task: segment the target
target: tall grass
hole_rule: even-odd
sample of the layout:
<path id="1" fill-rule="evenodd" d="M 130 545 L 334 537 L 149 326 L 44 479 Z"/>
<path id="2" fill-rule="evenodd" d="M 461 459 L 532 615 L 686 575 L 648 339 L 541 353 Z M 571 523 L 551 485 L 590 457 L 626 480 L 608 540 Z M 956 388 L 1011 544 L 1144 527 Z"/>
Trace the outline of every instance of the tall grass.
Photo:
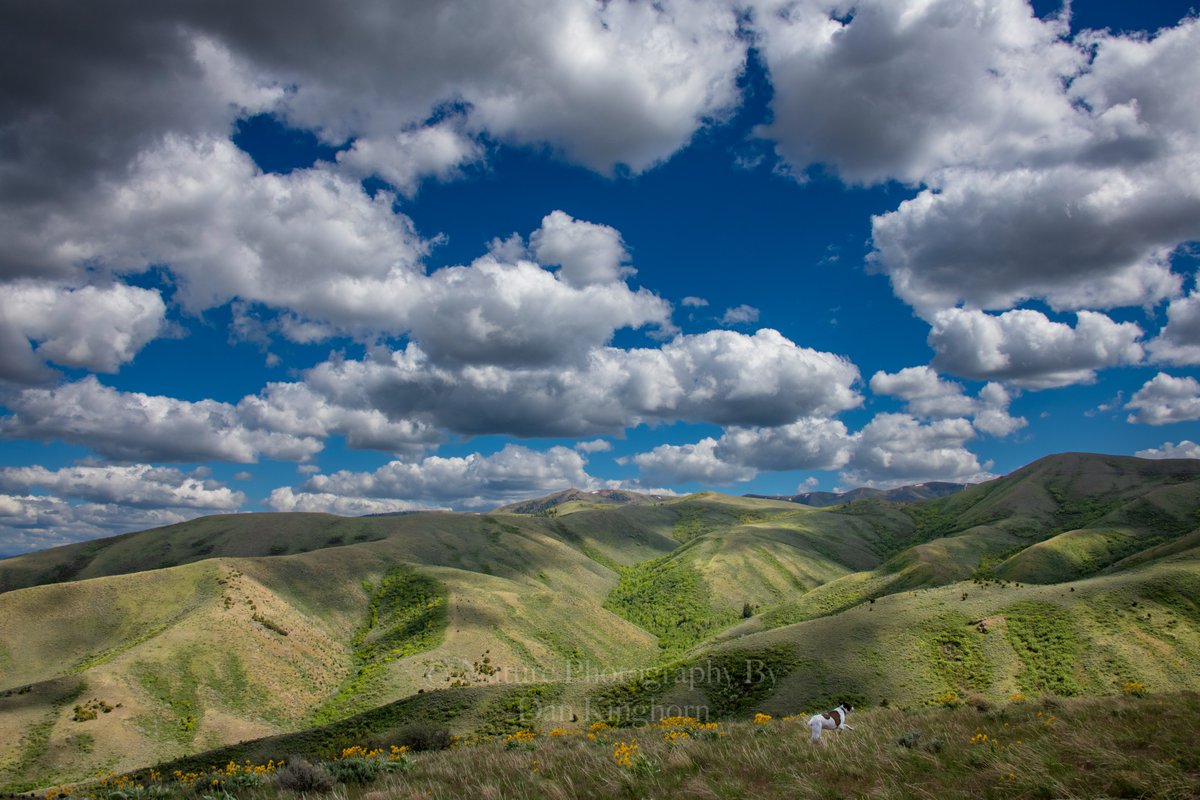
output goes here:
<path id="1" fill-rule="evenodd" d="M 705 726 L 679 719 L 637 729 L 569 729 L 514 735 L 434 753 L 409 754 L 404 767 L 363 786 L 338 786 L 333 793 L 338 800 L 457 798 L 751 798 L 787 797 L 804 798 L 1072 798 L 1135 797 L 1180 800 L 1200 796 L 1200 749 L 1194 743 L 1194 721 L 1200 717 L 1200 693 L 1025 701 L 1016 695 L 1013 702 L 996 707 L 931 708 L 915 712 L 881 709 L 852 714 L 853 730 L 826 734 L 819 744 L 810 744 L 804 716 Z M 294 795 L 265 786 L 236 793 L 239 800 L 277 800 Z"/>

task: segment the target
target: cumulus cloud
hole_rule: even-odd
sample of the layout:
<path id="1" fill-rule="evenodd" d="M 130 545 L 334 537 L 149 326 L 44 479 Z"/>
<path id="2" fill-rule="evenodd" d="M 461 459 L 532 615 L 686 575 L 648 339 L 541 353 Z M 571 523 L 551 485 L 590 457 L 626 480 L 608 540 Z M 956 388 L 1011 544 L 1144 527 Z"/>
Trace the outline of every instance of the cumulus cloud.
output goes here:
<path id="1" fill-rule="evenodd" d="M 7 245 L 0 257 L 0 275 L 70 278 L 76 269 L 70 247 L 56 234 L 75 217 L 95 211 L 97 186 L 120 180 L 140 156 L 171 135 L 198 137 L 227 135 L 233 116 L 265 109 L 283 96 L 282 87 L 253 78 L 240 59 L 217 41 L 188 28 L 163 5 L 133 19 L 110 6 L 94 5 L 65 16 L 46 4 L 9 9 L 0 47 L 0 73 L 3 86 L 0 114 L 7 122 L 0 131 L 0 227 Z"/>
<path id="2" fill-rule="evenodd" d="M 981 388 L 972 421 L 976 429 L 984 433 L 999 437 L 1005 436 L 1027 426 L 1028 422 L 1026 418 L 1012 416 L 1008 411 L 1012 397 L 1002 384 L 991 382 Z"/>
<path id="3" fill-rule="evenodd" d="M 123 363 L 130 362 L 144 346 L 158 336 L 164 324 L 165 305 L 157 291 L 118 284 L 98 287 L 89 286 L 73 289 L 40 282 L 22 281 L 5 287 L 0 295 L 0 341 L 13 348 L 8 355 L 0 357 L 0 379 L 23 383 L 40 381 L 50 374 L 41 363 L 47 360 L 62 366 L 115 373 Z M 37 342 L 35 350 L 29 342 Z"/>
<path id="4" fill-rule="evenodd" d="M 1072 104 L 1072 120 L 1043 129 L 1044 139 L 1017 164 L 1006 164 L 991 157 L 929 175 L 931 187 L 890 213 L 873 219 L 873 232 L 879 266 L 891 276 L 898 295 L 925 314 L 960 301 L 985 308 L 1004 308 L 1025 298 L 1042 298 L 1059 310 L 1147 304 L 1178 293 L 1180 281 L 1170 270 L 1169 256 L 1180 243 L 1200 237 L 1200 199 L 1193 190 L 1200 173 L 1194 154 L 1200 143 L 1200 117 L 1186 90 L 1200 78 L 1200 66 L 1192 56 L 1200 41 L 1200 21 L 1193 18 L 1144 39 L 1094 32 L 1075 44 L 1093 56 L 1077 77 L 1065 82 L 1059 98 Z"/>
<path id="5" fill-rule="evenodd" d="M 1008 308 L 1030 298 L 1043 298 L 1055 309 L 1104 308 L 1150 304 L 1179 292 L 1180 279 L 1170 271 L 1169 256 L 1176 245 L 1200 234 L 1200 201 L 1186 197 L 1192 180 L 1170 164 L 1159 182 L 1130 178 L 1115 170 L 1072 164 L 1039 170 L 1019 169 L 1007 172 L 962 170 L 944 173 L 937 191 L 926 190 L 889 213 L 873 218 L 874 263 L 890 276 L 896 294 L 926 318 L 959 303 L 986 309 Z"/>
<path id="6" fill-rule="evenodd" d="M 406 504 L 410 507 L 431 503 L 464 507 L 481 507 L 572 487 L 593 488 L 600 484 L 586 472 L 586 459 L 573 449 L 559 446 L 539 451 L 511 444 L 492 455 L 471 454 L 464 457 L 431 456 L 416 462 L 393 461 L 370 473 L 346 471 L 311 476 L 298 493 L 284 486 L 272 493 L 270 504 L 278 510 L 315 510 L 337 497 L 337 504 L 325 505 L 324 509 L 370 507 L 374 503 Z"/>
<path id="7" fill-rule="evenodd" d="M 87 263 L 122 273 L 139 272 L 154 264 L 167 264 L 178 280 L 177 299 L 192 313 L 238 299 L 237 332 L 262 342 L 273 329 L 298 342 L 315 342 L 337 335 L 410 335 L 434 358 L 463 363 L 543 363 L 580 358 L 590 348 L 607 343 L 617 328 L 670 324 L 670 304 L 647 290 L 632 290 L 624 280 L 632 274 L 619 233 L 610 227 L 576 220 L 559 211 L 550 213 L 531 237 L 532 248 L 544 264 L 521 258 L 509 263 L 494 250 L 467 266 L 444 267 L 426 276 L 422 261 L 428 249 L 408 218 L 394 212 L 388 192 L 369 197 L 358 182 L 324 169 L 297 170 L 285 175 L 263 174 L 230 141 L 170 139 L 140 160 L 132 176 L 113 186 L 88 212 L 53 224 L 64 265 Z M 255 303 L 279 311 L 277 320 L 249 325 Z M 562 265 L 557 274 L 544 265 Z"/>
<path id="8" fill-rule="evenodd" d="M 617 432 L 643 422 L 684 420 L 729 425 L 783 425 L 804 417 L 829 415 L 860 405 L 861 397 L 854 388 L 860 374 L 855 366 L 839 356 L 799 347 L 772 329 L 761 329 L 753 335 L 717 330 L 694 336 L 680 336 L 656 349 L 596 348 L 582 365 L 551 368 L 468 367 L 449 369 L 432 364 L 420 348 L 412 345 L 398 352 L 377 352 L 363 361 L 330 361 L 305 374 L 305 384 L 339 408 L 380 409 L 391 420 L 416 420 L 463 435 L 506 433 L 519 436 L 582 436 Z"/>
<path id="9" fill-rule="evenodd" d="M 1176 377 L 1160 372 L 1137 391 L 1124 407 L 1132 412 L 1127 418 L 1129 422 L 1157 425 L 1200 419 L 1200 383 L 1193 377 Z"/>
<path id="10" fill-rule="evenodd" d="M 830 4 L 821 2 L 757 2 L 755 23 L 762 37 L 761 48 L 773 83 L 773 121 L 762 134 L 775 140 L 780 154 L 798 170 L 817 163 L 828 164 L 847 181 L 867 183 L 896 179 L 917 184 L 938 169 L 958 163 L 1000 159 L 1011 162 L 1044 145 L 1040 137 L 1061 127 L 1072 128 L 1072 110 L 1061 89 L 1061 81 L 1083 66 L 1082 54 L 1061 39 L 1066 30 L 1060 22 L 1036 20 L 1027 4 L 1018 0 L 987 2 L 871 0 L 854 4 L 852 12 L 839 20 Z"/>
<path id="11" fill-rule="evenodd" d="M 750 467 L 756 470 L 796 470 L 841 468 L 849 461 L 854 441 L 841 421 L 824 418 L 805 418 L 783 426 L 750 428 L 730 427 L 724 432 L 714 449 L 714 455 L 726 463 Z"/>
<path id="12" fill-rule="evenodd" d="M 432 176 L 444 181 L 458 176 L 462 167 L 478 162 L 484 158 L 484 150 L 477 142 L 462 133 L 452 121 L 444 121 L 438 124 L 404 131 L 391 136 L 363 137 L 356 139 L 348 150 L 340 151 L 336 157 L 338 165 L 349 174 L 361 177 L 377 175 L 405 196 L 411 197 L 416 194 L 422 179 Z"/>
<path id="13" fill-rule="evenodd" d="M 690 308 L 697 308 L 706 307 L 710 304 L 706 299 L 694 296 L 686 296 L 681 301 L 682 306 Z"/>
<path id="14" fill-rule="evenodd" d="M 530 246 L 541 264 L 561 267 L 560 277 L 569 285 L 578 288 L 596 284 L 612 284 L 634 273 L 633 269 L 625 265 L 629 258 L 618 231 L 610 227 L 577 220 L 562 211 L 555 211 L 543 218 L 541 226 L 530 238 Z"/>
<path id="15" fill-rule="evenodd" d="M 59 497 L 101 504 L 111 504 L 139 508 L 199 509 L 211 512 L 237 510 L 245 501 L 244 494 L 231 490 L 219 483 L 196 475 L 187 475 L 176 469 L 137 464 L 126 466 L 79 466 L 50 470 L 40 466 L 0 468 L 0 491 L 9 494 L 26 493 L 36 487 Z"/>
<path id="16" fill-rule="evenodd" d="M 869 383 L 873 393 L 900 397 L 905 401 L 907 411 L 915 416 L 942 419 L 961 417 L 973 417 L 973 424 L 977 430 L 996 436 L 1004 436 L 1027 425 L 1027 419 L 1013 416 L 1007 412 L 1012 398 L 1003 385 L 993 382 L 986 384 L 975 398 L 968 397 L 961 384 L 943 379 L 932 369 L 926 366 L 904 368 L 896 373 L 876 372 Z"/>
<path id="17" fill-rule="evenodd" d="M 583 359 L 591 349 L 608 343 L 616 329 L 669 324 L 670 308 L 668 303 L 645 289 L 635 291 L 622 281 L 597 282 L 593 280 L 576 287 L 531 261 L 505 263 L 488 254 L 467 267 L 443 268 L 414 286 L 407 301 L 407 321 L 412 335 L 433 360 L 448 364 L 492 364 L 510 367 L 558 363 Z"/>
<path id="18" fill-rule="evenodd" d="M 613 445 L 609 441 L 602 439 L 596 439 L 594 440 L 578 442 L 573 446 L 578 450 L 585 453 L 608 452 L 613 449 Z"/>
<path id="19" fill-rule="evenodd" d="M 722 460 L 716 453 L 718 441 L 709 437 L 694 444 L 678 445 L 661 445 L 648 452 L 635 455 L 632 460 L 640 468 L 642 480 L 672 483 L 697 482 L 720 485 L 752 479 L 757 473 L 755 469 Z"/>
<path id="20" fill-rule="evenodd" d="M 344 516 L 359 516 L 373 514 L 383 514 L 422 510 L 431 510 L 433 507 L 401 500 L 359 497 L 347 497 L 331 493 L 315 492 L 297 492 L 289 487 L 278 487 L 271 492 L 266 504 L 276 511 L 322 513 L 334 514 Z"/>
<path id="21" fill-rule="evenodd" d="M 877 414 L 861 431 L 851 434 L 840 420 L 811 418 L 783 426 L 751 428 L 729 427 L 720 438 L 709 437 L 693 444 L 660 446 L 632 458 L 641 471 L 643 480 L 672 483 L 694 481 L 721 484 L 750 480 L 761 471 L 842 469 L 841 479 L 853 485 L 893 485 L 934 480 L 973 482 L 991 477 L 964 444 L 977 436 L 971 422 L 964 418 L 942 419 L 924 422 L 908 414 Z"/>
<path id="22" fill-rule="evenodd" d="M 964 387 L 958 383 L 942 379 L 936 371 L 925 365 L 903 369 L 896 373 L 888 373 L 882 370 L 875 373 L 870 380 L 870 389 L 876 394 L 900 397 L 905 401 L 910 412 L 919 416 L 929 416 L 941 418 L 968 416 L 974 409 L 974 402 L 964 394 Z"/>
<path id="23" fill-rule="evenodd" d="M 532 245 L 558 272 L 495 252 L 478 264 L 427 275 L 421 260 L 429 249 L 387 191 L 368 195 L 358 179 L 374 174 L 410 196 L 425 176 L 447 179 L 486 156 L 482 142 L 547 143 L 562 156 L 601 171 L 647 169 L 686 144 L 696 130 L 736 107 L 746 47 L 735 11 L 723 3 L 602 4 L 565 0 L 531 9 L 524 2 L 466 3 L 349 13 L 335 3 L 313 0 L 302 8 L 265 6 L 233 15 L 218 6 L 161 8 L 134 16 L 111 8 L 62 20 L 52 8 L 30 7 L 14 13 L 2 36 L 5 129 L 0 133 L 0 233 L 5 241 L 0 277 L 53 279 L 61 288 L 45 330 L 0 316 L 0 368 L 7 379 L 33 384 L 54 379 L 44 360 L 111 372 L 158 332 L 150 292 L 118 284 L 99 300 L 141 304 L 104 317 L 124 324 L 106 331 L 68 310 L 93 289 L 80 288 L 97 276 L 122 276 L 161 266 L 176 284 L 175 300 L 193 314 L 235 299 L 279 312 L 269 330 L 304 343 L 335 336 L 407 335 L 425 342 L 427 354 L 464 363 L 518 364 L 580 358 L 623 326 L 669 325 L 670 305 L 648 292 L 628 289 L 627 254 L 615 230 L 551 213 Z M 267 112 L 340 148 L 336 161 L 281 174 L 263 174 L 227 137 L 234 120 Z M 463 330 L 444 333 L 447 316 L 463 320 Z"/>
<path id="24" fill-rule="evenodd" d="M 860 404 L 857 368 L 840 357 L 799 347 L 769 328 L 752 335 L 723 331 L 680 337 L 655 349 L 599 348 L 580 367 L 527 369 L 491 367 L 443 368 L 431 363 L 416 345 L 401 351 L 374 350 L 367 359 L 326 361 L 306 374 L 304 382 L 276 382 L 234 404 L 208 400 L 194 402 L 106 388 L 93 376 L 52 389 L 24 389 L 7 401 L 11 414 L 0 418 L 0 435 L 10 438 L 56 439 L 89 447 L 105 457 L 121 461 L 196 461 L 210 459 L 250 464 L 262 457 L 304 461 L 321 450 L 328 436 L 343 436 L 351 448 L 385 450 L 410 459 L 439 444 L 448 433 L 532 436 L 578 436 L 620 432 L 636 424 L 680 420 L 746 427 L 809 426 L 808 418 L 826 417 Z"/>
<path id="25" fill-rule="evenodd" d="M 255 462 L 261 456 L 291 460 L 306 459 L 320 450 L 323 444 L 315 438 L 246 427 L 231 404 L 210 400 L 193 402 L 134 392 L 122 392 L 102 385 L 94 376 L 51 389 L 24 389 L 5 402 L 12 414 L 0 417 L 0 436 L 5 438 L 56 439 L 88 447 L 108 458 L 119 461 L 164 461 L 187 462 L 213 459 L 241 463 Z"/>
<path id="26" fill-rule="evenodd" d="M 374 172 L 406 188 L 418 173 L 450 169 L 471 156 L 470 147 L 436 122 L 431 133 L 417 130 L 447 102 L 462 105 L 464 128 L 518 143 L 546 142 L 572 160 L 604 171 L 621 162 L 640 172 L 686 144 L 698 128 L 737 105 L 736 79 L 746 56 L 734 10 L 723 3 L 598 4 L 569 0 L 529 7 L 518 0 L 479 5 L 463 2 L 347 10 L 329 0 L 310 0 L 300 5 L 269 2 L 234 13 L 220 5 L 129 10 L 92 8 L 66 19 L 53 8 L 39 5 L 12 11 L 5 28 L 0 73 L 7 76 L 3 115 L 7 121 L 0 144 L 6 200 L 26 223 L 76 196 L 82 199 L 97 180 L 116 176 L 164 136 L 223 134 L 238 115 L 269 110 L 333 143 L 362 142 L 346 158 L 356 170 Z M 13 243 L 34 248 L 8 247 L 11 264 L 33 268 L 43 247 L 28 237 Z"/>
<path id="27" fill-rule="evenodd" d="M 247 155 L 226 139 L 170 137 L 138 158 L 128 175 L 103 183 L 91 205 L 66 219 L 49 218 L 40 238 L 55 243 L 53 254 L 64 270 L 84 263 L 121 273 L 139 273 L 154 264 L 165 264 L 178 279 L 177 300 L 191 312 L 222 305 L 234 297 L 292 311 L 354 331 L 391 327 L 408 284 L 423 272 L 420 262 L 427 249 L 406 217 L 393 212 L 391 195 L 383 191 L 370 198 L 358 182 L 323 169 L 296 170 L 285 175 L 261 173 Z"/>
<path id="28" fill-rule="evenodd" d="M 1089 31 L 1070 38 L 1065 16 L 1039 20 L 1023 0 L 959 2 L 955 0 L 873 0 L 857 3 L 845 14 L 826 3 L 765 1 L 755 5 L 755 24 L 773 85 L 773 122 L 762 130 L 796 175 L 815 163 L 827 165 L 847 182 L 875 183 L 896 179 L 921 188 L 915 197 L 872 219 L 873 265 L 890 277 L 896 294 L 927 320 L 948 307 L 1006 310 L 1026 300 L 1041 299 L 1057 310 L 1145 305 L 1176 295 L 1181 284 L 1168 259 L 1179 244 L 1200 238 L 1200 198 L 1193 189 L 1200 178 L 1200 117 L 1188 91 L 1200 78 L 1200 63 L 1192 56 L 1200 43 L 1200 21 L 1192 17 L 1148 37 Z"/>
<path id="29" fill-rule="evenodd" d="M 1200 445 L 1189 440 L 1182 440 L 1177 444 L 1170 442 L 1166 442 L 1158 448 L 1151 448 L 1137 451 L 1136 455 L 1143 458 L 1160 459 L 1200 459 Z"/>
<path id="30" fill-rule="evenodd" d="M 1183 366 L 1200 364 L 1200 291 L 1193 290 L 1189 295 L 1173 299 L 1167 307 L 1167 322 L 1157 337 L 1148 343 L 1148 349 L 1154 361 Z"/>
<path id="31" fill-rule="evenodd" d="M 1024 388 L 1043 389 L 1093 381 L 1097 370 L 1108 367 L 1139 363 L 1143 356 L 1141 328 L 1134 323 L 1117 323 L 1099 312 L 1079 311 L 1075 327 L 1052 321 L 1043 312 L 1020 309 L 994 315 L 977 310 L 947 309 L 934 315 L 928 341 L 936 353 L 932 365 L 939 370 L 974 379 L 998 379 Z"/>
<path id="32" fill-rule="evenodd" d="M 967 419 L 946 419 L 923 423 L 911 416 L 903 414 L 879 414 L 859 432 L 851 458 L 842 474 L 842 480 L 852 485 L 869 486 L 897 485 L 935 480 L 974 482 L 992 477 L 978 461 L 976 455 L 965 448 L 965 443 L 975 437 L 975 431 Z"/>
<path id="33" fill-rule="evenodd" d="M 345 408 L 331 403 L 303 383 L 270 383 L 260 394 L 243 398 L 236 406 L 237 419 L 250 427 L 297 438 L 322 440 L 331 435 L 343 435 L 349 448 L 370 449 L 416 455 L 441 441 L 442 434 L 423 421 L 410 419 L 390 420 L 377 408 Z"/>

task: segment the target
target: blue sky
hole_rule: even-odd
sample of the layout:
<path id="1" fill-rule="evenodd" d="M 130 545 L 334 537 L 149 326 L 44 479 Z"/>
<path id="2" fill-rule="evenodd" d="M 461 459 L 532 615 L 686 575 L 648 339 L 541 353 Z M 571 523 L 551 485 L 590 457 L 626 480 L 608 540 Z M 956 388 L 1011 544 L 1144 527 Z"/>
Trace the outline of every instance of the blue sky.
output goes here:
<path id="1" fill-rule="evenodd" d="M 1200 298 L 1195 281 L 1200 226 L 1200 116 L 1193 93 L 1200 76 L 1200 26 L 1185 3 L 1119 3 L 905 2 L 487 3 L 341 5 L 316 0 L 229 10 L 220 4 L 164 4 L 149 16 L 98 3 L 64 22 L 49 6 L 7 3 L 0 136 L 0 424 L 0 555 L 218 513 L 276 509 L 354 514 L 427 507 L 475 510 L 568 487 L 775 494 L 936 480 L 983 481 L 1051 453 L 1072 450 L 1200 458 Z"/>

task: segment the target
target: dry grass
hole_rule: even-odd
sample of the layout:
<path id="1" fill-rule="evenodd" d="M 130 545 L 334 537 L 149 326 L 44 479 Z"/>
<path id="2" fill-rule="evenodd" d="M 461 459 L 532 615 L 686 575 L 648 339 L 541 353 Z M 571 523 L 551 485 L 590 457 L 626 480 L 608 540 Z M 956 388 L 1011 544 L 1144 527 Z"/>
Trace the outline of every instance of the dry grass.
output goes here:
<path id="1" fill-rule="evenodd" d="M 609 729 L 589 737 L 586 732 L 488 743 L 409 757 L 409 767 L 360 787 L 337 786 L 331 796 L 339 800 L 382 800 L 386 798 L 470 798 L 571 800 L 575 798 L 750 798 L 773 797 L 818 798 L 1073 798 L 1134 797 L 1179 800 L 1200 796 L 1200 749 L 1195 746 L 1192 729 L 1200 710 L 1200 693 L 1143 697 L 1125 696 L 1070 700 L 1019 701 L 984 711 L 970 707 L 909 712 L 883 709 L 852 715 L 853 730 L 827 734 L 818 745 L 810 744 L 803 717 L 763 724 L 723 723 L 719 729 L 669 741 L 661 728 Z M 265 787 L 235 792 L 241 800 L 279 800 L 295 796 Z"/>
<path id="2" fill-rule="evenodd" d="M 417 757 L 410 772 L 388 777 L 373 789 L 395 797 L 593 798 L 598 797 L 739 797 L 988 798 L 1085 798 L 1108 797 L 1191 798 L 1200 795 L 1200 751 L 1192 741 L 1191 727 L 1200 712 L 1200 694 L 1174 696 L 1099 698 L 1066 702 L 1022 702 L 983 712 L 969 707 L 910 713 L 884 709 L 854 716 L 854 730 L 826 736 L 820 745 L 810 745 L 804 721 L 722 725 L 723 737 L 667 741 L 654 729 L 606 731 L 591 742 L 583 735 L 537 739 L 531 750 L 494 744 Z M 613 760 L 614 743 L 638 742 L 638 755 L 625 767 Z"/>

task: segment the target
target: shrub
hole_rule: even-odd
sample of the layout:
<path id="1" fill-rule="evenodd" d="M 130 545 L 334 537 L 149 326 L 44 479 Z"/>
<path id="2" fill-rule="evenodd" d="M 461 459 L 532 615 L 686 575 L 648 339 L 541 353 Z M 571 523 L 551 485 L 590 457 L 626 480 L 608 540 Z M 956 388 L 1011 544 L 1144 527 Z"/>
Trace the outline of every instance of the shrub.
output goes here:
<path id="1" fill-rule="evenodd" d="M 281 768 L 275 773 L 273 784 L 280 789 L 298 792 L 330 792 L 334 786 L 334 778 L 324 766 L 311 764 L 302 757 L 293 757 Z"/>
<path id="2" fill-rule="evenodd" d="M 452 744 L 452 737 L 449 729 L 445 727 L 426 724 L 416 723 L 400 729 L 387 744 L 394 744 L 407 747 L 414 752 L 447 750 Z"/>
<path id="3" fill-rule="evenodd" d="M 365 784 L 373 782 L 385 769 L 386 763 L 377 759 L 358 756 L 352 756 L 335 760 L 327 763 L 327 770 L 337 782 L 348 784 Z"/>

